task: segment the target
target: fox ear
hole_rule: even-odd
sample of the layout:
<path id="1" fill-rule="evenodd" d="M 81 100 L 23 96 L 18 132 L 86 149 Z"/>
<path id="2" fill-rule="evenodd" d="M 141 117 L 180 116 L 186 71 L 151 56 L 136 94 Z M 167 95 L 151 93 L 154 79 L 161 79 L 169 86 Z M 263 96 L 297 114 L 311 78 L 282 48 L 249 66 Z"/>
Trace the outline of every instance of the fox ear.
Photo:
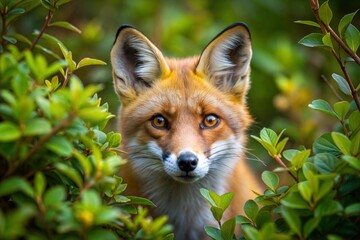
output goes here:
<path id="1" fill-rule="evenodd" d="M 161 52 L 141 33 L 132 27 L 127 25 L 125 25 L 120 27 L 117 33 L 115 42 L 111 51 L 111 60 L 113 71 L 113 79 L 116 92 L 122 97 L 122 101 L 125 101 L 134 97 L 140 92 L 149 87 L 157 80 L 169 73 L 169 69 Z"/>
<path id="2" fill-rule="evenodd" d="M 252 55 L 251 44 L 251 38 L 250 33 L 246 25 L 242 23 L 235 23 L 227 28 L 215 37 L 202 52 L 196 68 L 196 73 L 209 81 L 223 91 L 230 92 L 237 96 L 240 99 L 244 98 L 249 86 L 250 63 Z"/>

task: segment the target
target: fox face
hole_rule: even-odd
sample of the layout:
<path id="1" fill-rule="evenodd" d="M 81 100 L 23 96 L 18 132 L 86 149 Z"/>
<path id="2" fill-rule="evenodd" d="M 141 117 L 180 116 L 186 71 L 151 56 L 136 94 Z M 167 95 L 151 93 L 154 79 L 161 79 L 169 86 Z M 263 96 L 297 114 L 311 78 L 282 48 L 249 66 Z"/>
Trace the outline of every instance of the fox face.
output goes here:
<path id="1" fill-rule="evenodd" d="M 156 46 L 139 31 L 129 26 L 123 26 L 118 30 L 115 42 L 111 52 L 111 59 L 113 70 L 114 87 L 121 100 L 121 106 L 119 112 L 119 127 L 123 137 L 123 143 L 129 162 L 132 178 L 140 181 L 139 188 L 140 194 L 153 200 L 157 206 L 157 214 L 168 214 L 176 229 L 194 229 L 178 233 L 178 239 L 198 239 L 204 223 L 210 216 L 204 213 L 204 204 L 199 193 L 199 188 L 203 187 L 224 192 L 228 188 L 229 176 L 234 176 L 233 172 L 237 164 L 242 158 L 246 136 L 245 132 L 251 121 L 246 104 L 246 96 L 249 86 L 250 62 L 252 54 L 249 29 L 242 23 L 237 23 L 228 27 L 214 38 L 203 51 L 199 57 L 180 59 L 165 58 Z M 188 212 L 186 217 L 175 209 Z"/>
<path id="2" fill-rule="evenodd" d="M 124 26 L 118 31 L 117 38 L 111 53 L 115 89 L 122 100 L 122 108 L 120 114 L 120 127 L 125 143 L 125 147 L 130 159 L 141 177 L 146 172 L 157 172 L 170 176 L 173 180 L 185 183 L 192 183 L 205 177 L 213 169 L 231 164 L 231 159 L 238 159 L 244 139 L 244 132 L 251 121 L 245 105 L 245 95 L 249 85 L 249 64 L 251 57 L 251 44 L 248 29 L 242 24 L 234 24 L 218 35 L 205 49 L 199 58 L 190 58 L 181 60 L 165 59 L 159 50 L 142 34 L 130 26 Z"/>

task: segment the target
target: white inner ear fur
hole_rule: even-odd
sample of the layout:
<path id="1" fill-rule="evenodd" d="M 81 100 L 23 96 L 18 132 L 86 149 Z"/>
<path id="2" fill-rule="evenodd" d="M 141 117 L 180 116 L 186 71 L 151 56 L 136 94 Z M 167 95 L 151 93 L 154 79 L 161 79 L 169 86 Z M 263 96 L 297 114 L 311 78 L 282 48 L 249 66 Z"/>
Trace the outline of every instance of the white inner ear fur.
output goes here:
<path id="1" fill-rule="evenodd" d="M 133 89 L 136 93 L 143 88 L 151 86 L 153 82 L 169 71 L 168 67 L 162 54 L 143 34 L 132 28 L 127 28 L 122 30 L 121 30 L 111 51 L 111 60 L 114 74 L 115 85 L 119 93 L 126 92 L 126 89 Z"/>
<path id="2" fill-rule="evenodd" d="M 241 46 L 245 49 L 240 49 L 239 44 L 242 45 L 246 44 L 240 35 L 231 35 L 225 39 L 213 49 L 212 57 L 210 58 L 209 69 L 212 73 L 214 77 L 220 77 L 224 75 L 232 75 L 241 76 L 245 75 L 249 67 L 251 56 L 252 54 L 250 46 Z M 239 56 L 236 56 L 237 59 L 233 59 L 228 55 L 233 51 L 238 51 Z"/>

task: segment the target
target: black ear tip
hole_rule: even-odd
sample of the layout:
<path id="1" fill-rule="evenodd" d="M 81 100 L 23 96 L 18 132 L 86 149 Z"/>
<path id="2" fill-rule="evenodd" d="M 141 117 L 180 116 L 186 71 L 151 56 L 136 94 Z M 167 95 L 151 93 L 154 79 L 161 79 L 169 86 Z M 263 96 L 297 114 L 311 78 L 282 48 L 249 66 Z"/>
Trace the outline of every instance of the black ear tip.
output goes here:
<path id="1" fill-rule="evenodd" d="M 244 28 L 247 32 L 250 38 L 251 41 L 251 35 L 250 30 L 247 24 L 243 22 L 237 22 L 235 23 L 234 23 L 229 26 L 225 29 L 222 31 L 224 32 L 232 28 L 240 26 Z"/>
<path id="2" fill-rule="evenodd" d="M 122 24 L 118 29 L 117 31 L 113 45 L 114 45 L 121 31 L 124 31 L 122 30 L 126 29 L 130 28 L 135 29 L 134 27 L 128 24 Z"/>

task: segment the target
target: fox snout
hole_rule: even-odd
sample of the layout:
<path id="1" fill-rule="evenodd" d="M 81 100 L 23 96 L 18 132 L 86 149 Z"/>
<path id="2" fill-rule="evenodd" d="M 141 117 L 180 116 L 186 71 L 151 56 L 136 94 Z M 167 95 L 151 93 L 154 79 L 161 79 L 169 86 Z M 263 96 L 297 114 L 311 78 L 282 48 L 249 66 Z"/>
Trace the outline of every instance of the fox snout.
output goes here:
<path id="1" fill-rule="evenodd" d="M 198 162 L 198 157 L 194 154 L 191 152 L 186 152 L 180 154 L 177 160 L 177 164 L 179 168 L 183 171 L 187 173 L 192 171 L 196 169 Z"/>
<path id="2" fill-rule="evenodd" d="M 187 149 L 177 154 L 172 153 L 163 155 L 163 168 L 166 173 L 175 180 L 180 182 L 187 183 L 191 183 L 196 181 L 206 176 L 209 170 L 208 162 L 209 160 L 204 155 L 195 153 L 189 149 Z"/>

